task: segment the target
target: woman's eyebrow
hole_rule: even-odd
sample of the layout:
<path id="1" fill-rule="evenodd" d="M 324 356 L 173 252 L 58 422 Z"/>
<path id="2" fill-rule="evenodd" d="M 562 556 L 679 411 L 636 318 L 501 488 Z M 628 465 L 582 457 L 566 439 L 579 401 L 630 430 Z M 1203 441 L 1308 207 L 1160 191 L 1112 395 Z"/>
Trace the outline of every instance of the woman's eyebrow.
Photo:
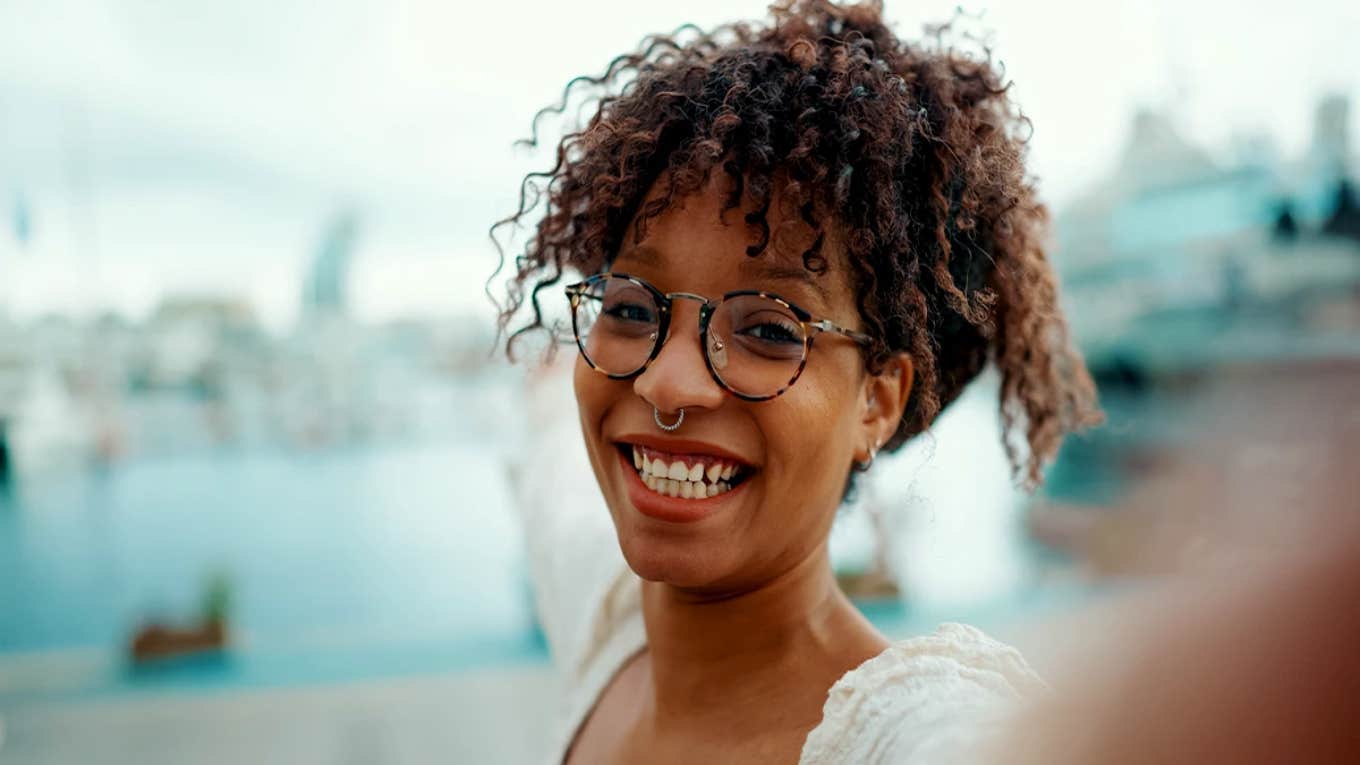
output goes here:
<path id="1" fill-rule="evenodd" d="M 659 267 L 662 259 L 659 252 L 649 245 L 639 245 L 625 250 L 616 257 L 614 261 L 616 263 L 621 260 L 630 260 L 635 261 L 640 264 L 655 267 Z"/>
<path id="2" fill-rule="evenodd" d="M 745 261 L 741 266 L 741 270 L 751 277 L 765 280 L 796 283 L 811 288 L 824 304 L 829 304 L 831 300 L 830 293 L 824 285 L 811 277 L 806 269 L 772 262 L 759 256 L 752 258 L 743 254 Z M 614 262 L 627 261 L 646 266 L 660 268 L 663 260 L 659 251 L 652 246 L 644 244 L 629 248 L 616 257 Z"/>
<path id="3" fill-rule="evenodd" d="M 823 284 L 811 277 L 806 269 L 764 261 L 757 259 L 748 260 L 742 269 L 757 277 L 775 281 L 793 282 L 810 287 L 825 304 L 831 303 L 831 297 L 829 292 Z"/>

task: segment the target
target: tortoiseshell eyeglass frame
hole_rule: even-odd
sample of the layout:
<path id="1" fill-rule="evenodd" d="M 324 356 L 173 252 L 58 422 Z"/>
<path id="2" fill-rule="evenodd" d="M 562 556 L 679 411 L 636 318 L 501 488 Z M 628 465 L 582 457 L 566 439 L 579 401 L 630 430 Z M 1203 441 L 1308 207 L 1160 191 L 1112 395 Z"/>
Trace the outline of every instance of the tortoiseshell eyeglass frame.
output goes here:
<path id="1" fill-rule="evenodd" d="M 733 389 L 721 377 L 713 366 L 707 341 L 701 342 L 703 359 L 710 375 L 719 386 L 737 398 L 748 401 L 765 401 L 775 398 L 791 388 L 805 369 L 815 337 L 823 331 L 842 335 L 865 347 L 871 346 L 872 337 L 837 325 L 825 318 L 819 318 L 779 295 L 761 290 L 740 290 L 728 292 L 716 300 L 692 293 L 682 292 L 664 293 L 642 278 L 619 272 L 603 272 L 567 286 L 565 290 L 572 309 L 573 334 L 582 357 L 591 368 L 611 379 L 626 380 L 641 374 L 659 354 L 668 336 L 674 299 L 688 299 L 700 302 L 699 328 L 700 338 L 707 337 L 711 318 L 723 301 L 740 296 L 757 296 L 772 300 L 786 308 L 797 318 L 804 331 L 802 355 L 797 368 L 786 384 L 771 394 L 758 396 L 746 394 Z M 634 370 L 620 375 L 598 368 L 587 352 L 577 322 L 578 306 L 582 297 L 590 287 L 608 279 L 623 279 L 644 289 L 654 297 L 659 313 L 656 336 L 648 357 Z"/>

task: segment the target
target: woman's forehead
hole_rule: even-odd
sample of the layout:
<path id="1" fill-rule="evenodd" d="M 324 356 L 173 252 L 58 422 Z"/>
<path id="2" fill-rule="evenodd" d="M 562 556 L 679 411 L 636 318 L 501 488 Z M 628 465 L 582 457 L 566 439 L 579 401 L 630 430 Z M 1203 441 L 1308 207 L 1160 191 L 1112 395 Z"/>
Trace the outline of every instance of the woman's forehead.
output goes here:
<path id="1" fill-rule="evenodd" d="M 816 229 L 797 215 L 784 215 L 780 201 L 784 186 L 778 183 L 770 189 L 773 198 L 765 217 L 770 230 L 764 247 L 755 255 L 748 254 L 748 248 L 761 244 L 761 226 L 747 222 L 746 216 L 760 209 L 748 196 L 736 207 L 726 209 L 734 181 L 724 173 L 714 172 L 699 191 L 670 199 L 665 208 L 642 224 L 635 218 L 611 269 L 641 268 L 654 273 L 675 276 L 698 273 L 741 283 L 729 289 L 762 288 L 781 293 L 808 307 L 831 308 L 847 300 L 854 305 L 844 259 L 834 236 L 825 233 L 830 228 L 820 222 Z M 650 189 L 647 200 L 654 201 L 669 186 L 663 175 Z M 814 246 L 822 267 L 812 270 L 804 257 Z"/>

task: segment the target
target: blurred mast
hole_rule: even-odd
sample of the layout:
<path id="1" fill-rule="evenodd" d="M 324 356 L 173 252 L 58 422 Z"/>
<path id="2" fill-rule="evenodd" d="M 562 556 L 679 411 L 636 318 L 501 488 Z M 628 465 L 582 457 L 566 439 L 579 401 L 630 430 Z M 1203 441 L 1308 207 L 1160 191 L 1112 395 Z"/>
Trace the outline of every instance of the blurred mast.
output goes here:
<path id="1" fill-rule="evenodd" d="M 67 181 L 71 200 L 72 230 L 76 257 L 89 260 L 83 297 L 89 299 L 91 314 L 97 314 L 108 306 L 104 298 L 102 261 L 100 254 L 98 230 L 91 173 L 91 147 L 88 115 L 83 100 L 69 109 L 64 138 Z"/>

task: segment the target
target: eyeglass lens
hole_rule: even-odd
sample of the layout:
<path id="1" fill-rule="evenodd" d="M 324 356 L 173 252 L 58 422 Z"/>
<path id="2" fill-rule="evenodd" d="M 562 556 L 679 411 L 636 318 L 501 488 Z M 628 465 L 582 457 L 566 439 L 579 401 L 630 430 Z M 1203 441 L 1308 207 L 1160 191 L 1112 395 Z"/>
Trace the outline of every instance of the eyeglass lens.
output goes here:
<path id="1" fill-rule="evenodd" d="M 772 396 L 788 386 L 802 365 L 806 347 L 804 326 L 794 313 L 777 301 L 758 295 L 742 295 L 725 299 L 717 305 L 709 323 L 703 347 L 713 369 L 723 384 L 736 393 L 752 397 Z M 588 281 L 576 305 L 573 321 L 581 350 L 595 367 L 611 375 L 624 376 L 637 372 L 651 356 L 660 335 L 661 308 L 653 292 L 623 277 L 603 276 Z"/>

